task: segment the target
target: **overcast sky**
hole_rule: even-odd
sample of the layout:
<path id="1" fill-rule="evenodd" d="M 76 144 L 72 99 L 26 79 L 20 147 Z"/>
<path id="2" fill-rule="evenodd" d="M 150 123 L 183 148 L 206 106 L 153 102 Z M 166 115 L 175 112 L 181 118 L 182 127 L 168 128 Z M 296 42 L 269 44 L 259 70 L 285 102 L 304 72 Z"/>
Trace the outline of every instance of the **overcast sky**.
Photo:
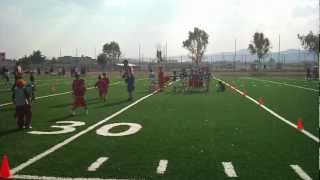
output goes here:
<path id="1" fill-rule="evenodd" d="M 319 32 L 319 0 L 314 0 L 0 0 L 0 51 L 6 52 L 8 58 L 17 58 L 29 54 L 34 50 L 40 49 L 47 57 L 59 56 L 59 49 L 62 48 L 62 55 L 75 55 L 77 47 L 79 55 L 94 56 L 95 52 L 100 53 L 104 43 L 112 41 L 118 42 L 125 57 L 138 57 L 138 48 L 141 43 L 141 52 L 144 57 L 154 57 L 157 46 L 164 45 L 167 40 L 168 56 L 187 54 L 186 50 L 182 48 L 182 41 L 187 38 L 189 30 L 196 26 L 206 31 L 209 35 L 209 44 L 206 53 L 214 53 L 234 50 L 234 39 L 237 38 L 237 49 L 246 49 L 251 40 L 253 33 L 257 31 L 262 32 L 270 39 L 274 51 L 278 51 L 278 36 L 281 35 L 281 49 L 299 48 L 300 44 L 297 38 L 298 33 L 306 34 L 310 31 Z"/>

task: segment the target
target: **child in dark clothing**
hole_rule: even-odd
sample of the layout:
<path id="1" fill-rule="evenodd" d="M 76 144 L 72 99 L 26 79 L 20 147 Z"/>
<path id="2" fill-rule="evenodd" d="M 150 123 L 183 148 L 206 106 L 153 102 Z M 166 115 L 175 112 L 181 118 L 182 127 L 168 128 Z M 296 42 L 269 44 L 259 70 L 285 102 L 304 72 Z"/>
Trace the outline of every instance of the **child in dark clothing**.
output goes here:
<path id="1" fill-rule="evenodd" d="M 19 129 L 26 128 L 32 128 L 31 125 L 32 114 L 31 107 L 31 97 L 30 99 L 31 94 L 29 93 L 25 87 L 26 86 L 26 82 L 22 79 L 18 79 L 15 84 L 16 84 L 13 90 L 12 99 L 13 103 L 15 106 L 16 107 L 16 111 L 15 116 L 17 120 L 17 124 Z"/>
<path id="2" fill-rule="evenodd" d="M 132 92 L 133 92 L 135 88 L 134 83 L 135 79 L 134 74 L 133 76 L 131 69 L 129 72 L 128 70 L 127 83 L 127 88 L 129 96 L 128 100 L 131 101 L 133 99 Z"/>
<path id="3" fill-rule="evenodd" d="M 31 86 L 31 91 L 32 89 L 31 94 L 31 100 L 34 101 L 35 99 L 35 95 L 36 87 L 34 74 L 32 71 L 30 74 L 30 84 L 29 82 L 28 86 Z"/>

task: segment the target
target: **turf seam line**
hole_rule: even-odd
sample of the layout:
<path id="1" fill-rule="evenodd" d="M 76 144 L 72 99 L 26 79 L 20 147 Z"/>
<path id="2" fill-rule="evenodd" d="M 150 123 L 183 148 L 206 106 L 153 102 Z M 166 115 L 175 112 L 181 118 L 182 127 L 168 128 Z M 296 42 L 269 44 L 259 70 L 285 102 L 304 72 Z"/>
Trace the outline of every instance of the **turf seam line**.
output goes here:
<path id="1" fill-rule="evenodd" d="M 298 88 L 307 90 L 317 92 L 319 92 L 319 90 L 311 88 L 304 87 L 296 85 L 285 83 L 278 82 L 269 80 L 260 79 L 247 77 L 247 78 L 244 79 L 249 79 L 257 81 L 266 82 L 272 83 L 275 84 L 279 84 L 288 86 Z"/>
<path id="2" fill-rule="evenodd" d="M 296 125 L 278 114 L 273 111 L 269 108 L 262 104 L 261 104 L 257 101 L 248 95 L 234 87 L 228 83 L 220 79 L 216 78 L 214 78 L 215 80 L 223 82 L 225 84 L 235 91 L 244 96 L 248 99 L 250 100 L 261 107 L 262 108 L 271 114 L 287 124 L 292 127 L 296 129 L 297 129 L 297 125 Z M 299 131 L 316 142 L 319 143 L 319 138 L 315 136 L 306 130 L 304 129 L 300 130 Z"/>
<path id="3" fill-rule="evenodd" d="M 68 138 L 60 143 L 57 144 L 53 146 L 47 150 L 37 155 L 23 163 L 19 165 L 11 170 L 11 173 L 14 174 L 29 166 L 30 165 L 43 158 L 59 149 L 73 141 L 79 137 L 85 134 L 99 126 L 103 124 L 122 113 L 130 108 L 144 100 L 149 97 L 157 93 L 159 91 L 155 91 L 143 97 L 142 97 L 134 102 L 118 111 L 104 119 L 90 126 L 84 130 Z"/>

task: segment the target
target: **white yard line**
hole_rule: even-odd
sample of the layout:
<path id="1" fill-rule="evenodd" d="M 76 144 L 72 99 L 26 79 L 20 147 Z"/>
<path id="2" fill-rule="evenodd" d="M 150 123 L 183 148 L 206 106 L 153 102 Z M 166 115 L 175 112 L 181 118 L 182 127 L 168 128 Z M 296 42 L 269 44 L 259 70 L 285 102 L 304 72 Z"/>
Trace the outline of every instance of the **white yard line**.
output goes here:
<path id="1" fill-rule="evenodd" d="M 38 97 L 36 97 L 36 99 L 40 99 L 56 96 L 63 95 L 72 93 L 72 91 L 69 91 L 65 92 L 59 93 L 47 95 Z M 10 105 L 13 103 L 11 102 L 6 102 L 8 103 L 0 104 L 0 107 L 4 107 L 5 106 Z M 111 86 L 112 85 L 115 85 L 121 83 L 121 81 L 116 82 L 109 85 Z M 89 89 L 87 90 L 94 89 L 94 87 L 90 87 L 86 89 Z M 143 79 L 138 79 L 138 81 L 147 79 L 145 78 L 141 78 Z"/>
<path id="2" fill-rule="evenodd" d="M 296 173 L 296 175 L 297 173 L 299 177 L 304 180 L 312 180 L 312 179 L 300 166 L 296 165 L 290 165 L 290 166 Z"/>
<path id="3" fill-rule="evenodd" d="M 248 79 L 258 81 L 271 83 L 276 84 L 284 85 L 297 88 L 303 89 L 316 92 L 319 92 L 319 90 L 311 88 L 304 87 L 296 85 L 285 83 L 274 81 L 261 79 L 246 77 L 248 78 L 244 78 L 244 79 Z"/>
<path id="4" fill-rule="evenodd" d="M 111 178 L 107 179 L 101 178 L 92 178 L 76 177 L 60 177 L 44 176 L 27 175 L 15 175 L 10 178 L 14 179 L 18 179 L 33 180 L 128 180 L 130 179 L 125 179 Z"/>
<path id="5" fill-rule="evenodd" d="M 168 162 L 168 160 L 160 160 L 157 168 L 157 174 L 164 174 L 167 168 Z"/>
<path id="6" fill-rule="evenodd" d="M 229 177 L 234 177 L 232 178 L 238 177 L 234 169 L 232 162 L 222 162 L 222 164 L 224 168 L 225 174 Z"/>
<path id="7" fill-rule="evenodd" d="M 220 79 L 216 78 L 215 79 L 222 82 L 233 89 L 234 90 L 245 97 L 261 107 L 262 108 L 271 114 L 276 117 L 280 120 L 284 122 L 294 128 L 297 129 L 297 125 L 296 125 L 283 117 L 273 111 L 269 108 L 264 105 L 260 104 L 259 102 L 243 92 L 234 87 L 228 83 Z M 308 130 L 302 129 L 304 130 L 298 130 L 302 133 L 316 142 L 319 143 L 319 138 L 307 131 Z"/>
<path id="8" fill-rule="evenodd" d="M 88 171 L 92 171 L 90 172 L 95 171 L 103 164 L 103 163 L 109 159 L 108 157 L 101 157 L 99 158 L 88 167 Z"/>
<path id="9" fill-rule="evenodd" d="M 125 111 L 139 103 L 149 97 L 158 92 L 156 91 L 143 97 L 137 100 L 129 105 L 125 107 L 108 117 L 90 126 L 84 130 L 68 138 L 60 143 L 57 144 L 45 151 L 37 155 L 23 163 L 12 169 L 12 174 L 14 174 L 20 171 L 34 163 L 43 158 L 56 151 L 66 145 L 75 140 L 81 136 L 93 130 L 97 127 L 105 123 L 115 117 L 119 115 Z"/>
<path id="10" fill-rule="evenodd" d="M 36 97 L 36 101 L 38 99 L 41 99 L 51 97 L 62 95 L 69 94 L 73 92 L 71 91 L 67 91 L 65 92 L 53 94 L 42 96 Z M 11 105 L 13 103 L 11 102 L 7 102 L 9 103 L 0 104 L 0 107 L 7 106 L 7 105 Z M 118 84 L 121 82 L 117 82 L 110 84 L 111 85 L 109 86 Z M 96 88 L 94 87 L 91 87 L 87 88 L 87 90 L 90 90 Z"/>

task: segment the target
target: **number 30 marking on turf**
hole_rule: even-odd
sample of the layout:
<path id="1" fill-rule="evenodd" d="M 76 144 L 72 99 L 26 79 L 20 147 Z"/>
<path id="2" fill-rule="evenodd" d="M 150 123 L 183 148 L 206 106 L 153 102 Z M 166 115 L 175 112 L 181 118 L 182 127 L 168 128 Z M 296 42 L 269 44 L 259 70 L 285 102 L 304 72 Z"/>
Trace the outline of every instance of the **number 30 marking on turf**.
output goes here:
<path id="1" fill-rule="evenodd" d="M 62 130 L 56 131 L 52 131 L 48 132 L 44 131 L 33 131 L 27 132 L 31 134 L 44 135 L 48 135 L 61 134 L 68 133 L 72 132 L 76 130 L 75 127 L 80 126 L 86 125 L 85 124 L 84 122 L 76 121 L 58 121 L 55 123 L 60 124 L 67 124 L 65 125 L 55 125 L 50 127 L 55 128 L 59 128 Z"/>
<path id="2" fill-rule="evenodd" d="M 138 132 L 142 127 L 140 124 L 132 123 L 115 123 L 111 124 L 108 124 L 103 126 L 96 130 L 96 132 L 98 135 L 107 136 L 114 136 L 112 137 L 121 136 L 125 136 L 134 134 Z M 44 131 L 33 131 L 27 132 L 31 134 L 42 135 L 52 135 L 68 133 L 75 131 L 77 126 L 82 126 L 86 124 L 84 122 L 76 121 L 58 121 L 55 123 L 60 124 L 67 124 L 65 125 L 54 125 L 50 127 L 55 128 L 59 128 L 62 130 L 56 131 L 48 131 L 50 132 Z M 128 126 L 129 128 L 120 132 L 110 132 L 111 129 L 120 126 Z"/>

